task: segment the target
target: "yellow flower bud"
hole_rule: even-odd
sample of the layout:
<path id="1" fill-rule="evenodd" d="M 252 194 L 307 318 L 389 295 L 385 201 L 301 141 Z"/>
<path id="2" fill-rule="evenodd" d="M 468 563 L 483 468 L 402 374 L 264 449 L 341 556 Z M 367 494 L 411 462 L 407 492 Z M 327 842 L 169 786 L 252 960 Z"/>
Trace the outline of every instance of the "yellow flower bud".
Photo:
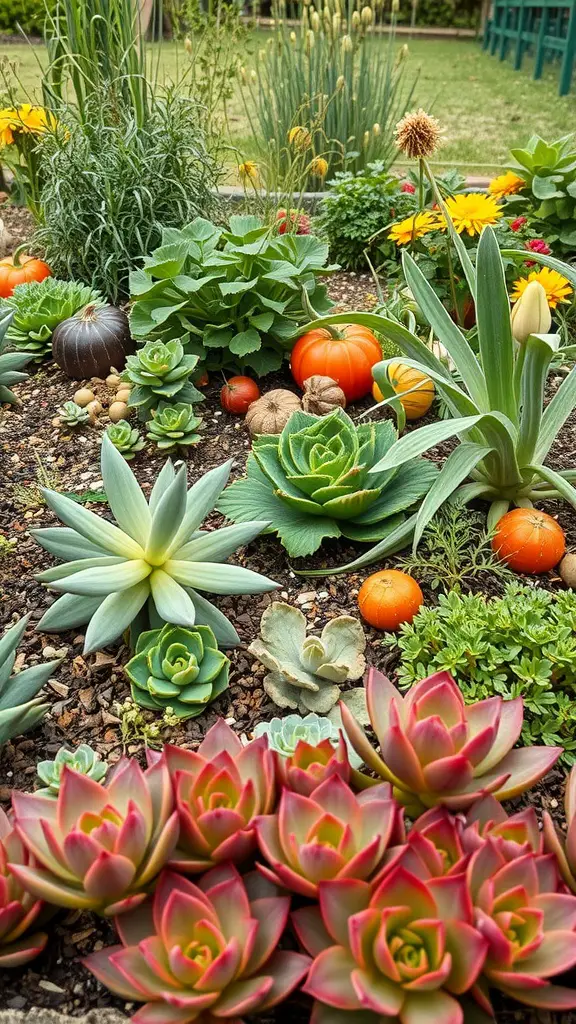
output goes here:
<path id="1" fill-rule="evenodd" d="M 323 157 L 316 157 L 311 161 L 309 169 L 311 174 L 319 178 L 324 179 L 328 171 L 328 163 Z"/>
<path id="2" fill-rule="evenodd" d="M 312 49 L 314 47 L 315 43 L 315 35 L 313 31 L 309 30 L 307 34 L 307 43 L 308 49 Z"/>
<path id="3" fill-rule="evenodd" d="M 379 136 L 381 133 L 381 127 L 379 123 L 374 123 L 373 128 L 372 126 L 372 131 L 375 136 Z"/>
<path id="4" fill-rule="evenodd" d="M 399 12 L 400 8 L 400 0 L 392 0 L 392 3 L 391 8 L 392 14 L 396 14 Z"/>
<path id="5" fill-rule="evenodd" d="M 370 132 L 365 130 L 363 138 L 363 143 L 364 147 L 368 147 L 370 140 Z"/>
<path id="6" fill-rule="evenodd" d="M 342 39 L 342 49 L 345 53 L 349 53 L 353 51 L 354 45 L 352 39 L 350 35 L 345 35 Z"/>
<path id="7" fill-rule="evenodd" d="M 515 340 L 521 344 L 525 342 L 530 334 L 546 334 L 550 331 L 552 320 L 545 289 L 539 281 L 533 281 L 528 284 L 523 293 L 516 302 L 511 313 L 512 332 Z"/>
<path id="8" fill-rule="evenodd" d="M 314 10 L 311 15 L 310 21 L 313 32 L 316 33 L 320 31 L 321 24 L 320 17 L 317 11 Z"/>
<path id="9" fill-rule="evenodd" d="M 372 8 L 368 6 L 363 6 L 361 13 L 361 19 L 364 26 L 370 26 L 373 21 L 373 13 Z"/>
<path id="10" fill-rule="evenodd" d="M 335 35 L 340 32 L 342 21 L 340 13 L 334 13 L 332 20 L 332 27 Z"/>
<path id="11" fill-rule="evenodd" d="M 290 37 L 289 35 L 290 41 L 293 45 L 296 44 L 297 38 L 296 34 L 294 31 L 290 31 Z"/>
<path id="12" fill-rule="evenodd" d="M 238 166 L 238 170 L 239 176 L 243 184 L 251 183 L 254 184 L 258 181 L 258 165 L 253 161 L 246 161 Z"/>
<path id="13" fill-rule="evenodd" d="M 297 150 L 301 152 L 309 148 L 312 143 L 312 137 L 309 131 L 303 126 L 295 126 L 288 131 L 288 141 Z"/>

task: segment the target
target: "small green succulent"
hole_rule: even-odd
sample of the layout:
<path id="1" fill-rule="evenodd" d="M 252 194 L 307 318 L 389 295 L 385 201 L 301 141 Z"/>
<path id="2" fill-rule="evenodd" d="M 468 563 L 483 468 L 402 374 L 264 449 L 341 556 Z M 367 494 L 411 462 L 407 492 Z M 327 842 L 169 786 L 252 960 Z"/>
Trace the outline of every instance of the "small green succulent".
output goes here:
<path id="1" fill-rule="evenodd" d="M 147 436 L 150 440 L 154 441 L 159 449 L 166 452 L 171 452 L 177 447 L 187 447 L 197 443 L 202 439 L 196 431 L 202 423 L 202 418 L 195 415 L 193 407 L 186 403 L 179 403 L 172 405 L 165 402 L 161 402 L 153 414 L 153 418 L 147 422 Z"/>
<path id="2" fill-rule="evenodd" d="M 293 756 L 299 742 L 303 741 L 314 747 L 328 739 L 333 746 L 337 747 L 341 730 L 338 725 L 329 718 L 320 716 L 314 713 L 310 713 L 303 717 L 297 714 L 291 714 L 282 718 L 276 717 L 267 722 L 258 723 L 254 730 L 254 738 L 258 738 L 264 735 L 268 737 L 269 748 L 276 751 L 280 756 L 287 758 Z M 363 761 L 348 744 L 349 761 L 354 768 L 359 768 Z"/>
<path id="3" fill-rule="evenodd" d="M 3 352 L 9 343 L 8 330 L 13 318 L 13 311 L 6 313 L 0 310 L 0 403 L 17 403 L 18 399 L 8 386 L 23 381 L 29 376 L 25 373 L 19 372 L 31 358 L 31 354 L 27 352 Z"/>
<path id="4" fill-rule="evenodd" d="M 41 761 L 37 765 L 37 774 L 41 781 L 45 783 L 45 787 L 36 791 L 38 795 L 56 797 L 60 788 L 62 772 L 65 766 L 90 778 L 96 782 L 101 782 L 108 770 L 108 764 L 102 761 L 99 754 L 87 744 L 81 744 L 74 752 L 62 746 L 58 751 L 54 760 Z"/>
<path id="5" fill-rule="evenodd" d="M 52 661 L 33 666 L 11 676 L 16 658 L 17 647 L 23 636 L 30 617 L 26 615 L 0 638 L 0 747 L 8 740 L 36 726 L 50 707 L 41 697 L 37 697 L 38 691 L 43 687 L 59 664 L 61 660 Z"/>
<path id="6" fill-rule="evenodd" d="M 60 323 L 74 315 L 77 311 L 90 303 L 104 302 L 102 296 L 91 288 L 78 282 L 60 280 L 53 277 L 48 277 L 39 282 L 33 281 L 16 286 L 12 295 L 5 300 L 5 305 L 14 312 L 14 318 L 8 332 L 8 337 L 14 349 L 32 352 L 31 358 L 38 362 L 51 353 L 51 341 L 53 331 Z"/>
<path id="7" fill-rule="evenodd" d="M 128 403 L 128 407 L 138 407 L 141 418 L 145 418 L 146 411 L 157 406 L 160 401 L 192 404 L 204 401 L 204 396 L 189 379 L 196 368 L 199 360 L 198 355 L 185 355 L 181 341 L 176 339 L 165 344 L 159 341 L 149 341 L 134 355 L 128 356 L 125 369 L 120 378 L 133 385 Z"/>
<path id="8" fill-rule="evenodd" d="M 136 428 L 132 428 L 127 420 L 121 420 L 116 423 L 110 423 L 106 429 L 106 434 L 114 446 L 124 457 L 128 461 L 132 460 L 137 452 L 141 451 L 145 446 L 145 442 Z"/>
<path id="9" fill-rule="evenodd" d="M 264 688 L 277 706 L 326 714 L 341 697 L 340 685 L 348 680 L 357 680 L 363 675 L 366 665 L 364 654 L 366 638 L 360 621 L 350 616 L 340 616 L 328 622 L 320 636 L 307 635 L 305 617 L 300 610 L 281 602 L 272 602 L 264 611 L 261 621 L 260 637 L 251 643 L 248 650 L 270 670 L 264 679 Z M 363 701 L 363 688 L 359 697 L 360 707 Z"/>
<path id="10" fill-rule="evenodd" d="M 228 687 L 229 660 L 219 649 L 213 631 L 207 626 L 200 625 L 189 629 L 168 624 L 160 630 L 152 630 L 141 634 L 137 642 L 135 656 L 125 665 L 125 671 L 131 683 L 133 698 L 140 706 L 156 710 L 171 708 L 174 715 L 182 720 L 197 716 Z"/>
<path id="11" fill-rule="evenodd" d="M 73 427 L 82 425 L 89 421 L 89 414 L 87 409 L 80 406 L 74 401 L 67 401 L 58 410 L 58 415 L 62 423 L 68 426 Z"/>

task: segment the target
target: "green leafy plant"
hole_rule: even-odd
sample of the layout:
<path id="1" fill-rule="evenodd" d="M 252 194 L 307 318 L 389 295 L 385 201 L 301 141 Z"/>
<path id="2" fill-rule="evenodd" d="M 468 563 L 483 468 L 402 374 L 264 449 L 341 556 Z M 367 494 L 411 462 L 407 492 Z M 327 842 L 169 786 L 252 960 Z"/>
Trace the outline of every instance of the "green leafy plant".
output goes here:
<path id="1" fill-rule="evenodd" d="M 13 317 L 12 311 L 5 313 L 0 309 L 0 403 L 17 403 L 18 399 L 14 393 L 10 390 L 9 386 L 27 379 L 28 374 L 20 372 L 29 361 L 31 357 L 30 353 L 14 352 L 5 352 L 8 342 L 8 330 Z"/>
<path id="2" fill-rule="evenodd" d="M 456 589 L 468 589 L 491 580 L 503 582 L 512 579 L 514 574 L 497 556 L 492 548 L 490 533 L 486 530 L 485 517 L 480 513 L 468 510 L 459 503 L 447 502 L 436 514 L 427 526 L 417 551 L 397 560 L 397 567 L 415 577 L 421 583 L 427 583 L 432 589 L 447 592 Z"/>
<path id="3" fill-rule="evenodd" d="M 84 282 L 102 293 L 110 302 L 117 303 L 127 297 L 129 272 L 140 258 L 160 245 L 162 227 L 185 224 L 200 213 L 213 211 L 217 202 L 214 191 L 219 175 L 219 160 L 209 148 L 205 130 L 195 103 L 174 88 L 159 94 L 145 119 L 140 124 L 130 106 L 111 104 L 108 92 L 87 101 L 83 122 L 69 118 L 68 134 L 56 133 L 43 143 L 44 184 L 41 196 L 41 226 L 34 237 L 55 274 Z"/>
<path id="4" fill-rule="evenodd" d="M 366 542 L 394 533 L 404 521 L 403 512 L 427 493 L 437 476 L 437 467 L 425 460 L 406 460 L 402 467 L 375 475 L 372 471 L 394 444 L 396 433 L 390 420 L 356 426 L 344 411 L 339 408 L 328 415 L 320 417 L 298 411 L 293 414 L 280 435 L 255 436 L 247 465 L 247 476 L 228 487 L 219 502 L 219 510 L 236 522 L 248 521 L 255 511 L 272 522 L 268 532 L 276 532 L 290 556 L 302 556 L 315 552 L 325 537 L 343 537 Z"/>
<path id="5" fill-rule="evenodd" d="M 67 401 L 58 410 L 58 415 L 61 423 L 71 427 L 76 427 L 89 422 L 89 413 L 86 407 L 79 406 L 75 401 Z"/>
<path id="6" fill-rule="evenodd" d="M 366 665 L 364 654 L 366 639 L 361 623 L 351 616 L 339 616 L 329 621 L 319 636 L 306 634 L 306 618 L 300 610 L 282 602 L 272 602 L 263 613 L 260 629 L 260 637 L 252 642 L 248 649 L 269 671 L 264 680 L 264 689 L 278 706 L 324 714 L 332 709 L 341 696 L 340 686 L 348 680 L 359 680 L 364 673 Z M 359 697 L 360 708 L 365 706 L 363 689 L 347 691 L 346 697 Z"/>
<path id="7" fill-rule="evenodd" d="M 576 762 L 576 740 L 573 735 L 576 716 L 576 593 L 562 590 L 556 594 L 514 582 L 508 585 L 502 597 L 487 599 L 482 595 L 461 595 L 455 592 L 440 596 L 438 606 L 422 607 L 411 624 L 402 625 L 397 636 L 389 635 L 383 643 L 400 652 L 399 683 L 404 687 L 433 672 L 446 670 L 454 675 L 467 703 L 497 695 L 507 699 L 523 696 L 525 719 L 522 735 L 525 744 L 563 745 L 567 763 Z"/>
<path id="8" fill-rule="evenodd" d="M 248 365 L 260 376 L 279 368 L 293 346 L 298 327 L 309 319 L 301 298 L 303 289 L 314 309 L 327 311 L 332 305 L 317 277 L 337 268 L 326 265 L 329 247 L 313 236 L 273 235 L 271 229 L 255 216 L 231 216 L 227 231 L 199 217 L 182 230 L 165 229 L 162 236 L 162 245 L 144 260 L 143 268 L 130 274 L 132 302 L 130 318 L 132 334 L 137 339 L 181 340 L 187 352 L 198 355 L 208 369 L 242 369 Z"/>
<path id="9" fill-rule="evenodd" d="M 36 665 L 15 674 L 11 675 L 16 659 L 17 649 L 31 617 L 27 615 L 4 633 L 0 640 L 0 747 L 10 739 L 35 727 L 45 715 L 50 705 L 37 695 L 39 691 L 46 683 L 60 663 L 61 659 Z"/>
<path id="10" fill-rule="evenodd" d="M 136 428 L 132 428 L 127 420 L 121 420 L 116 423 L 110 423 L 106 429 L 106 434 L 114 446 L 123 456 L 128 461 L 132 460 L 137 452 L 141 451 L 145 446 L 145 442 Z"/>
<path id="11" fill-rule="evenodd" d="M 197 626 L 189 630 L 168 624 L 161 630 L 153 630 L 141 634 L 136 645 L 136 655 L 125 665 L 125 672 L 130 680 L 133 700 L 142 707 L 154 710 L 170 710 L 177 720 L 184 720 L 200 715 L 211 702 L 227 689 L 230 663 L 228 658 L 220 651 L 214 634 L 208 626 Z"/>
<path id="12" fill-rule="evenodd" d="M 204 396 L 189 379 L 195 370 L 199 360 L 198 355 L 185 355 L 181 340 L 175 339 L 164 344 L 158 341 L 147 342 L 136 354 L 127 356 L 126 368 L 121 375 L 121 380 L 132 384 L 127 407 L 137 407 L 141 418 L 145 417 L 145 411 L 154 408 L 160 401 L 194 404 L 204 400 Z"/>
<path id="13" fill-rule="evenodd" d="M 9 556 L 17 547 L 17 540 L 14 538 L 8 538 L 1 534 L 0 535 L 0 561 Z"/>
<path id="14" fill-rule="evenodd" d="M 256 537 L 268 523 L 258 522 L 207 532 L 199 531 L 200 524 L 215 503 L 229 476 L 231 461 L 208 472 L 187 491 L 186 466 L 175 472 L 170 460 L 165 463 L 147 501 L 127 463 L 106 435 L 102 436 L 101 471 L 108 502 L 117 525 L 53 491 L 44 491 L 45 501 L 66 526 L 37 529 L 32 534 L 41 546 L 62 560 L 63 564 L 40 573 L 38 578 L 63 594 L 46 612 L 37 627 L 44 631 L 62 631 L 88 623 L 84 652 L 94 651 L 112 642 L 131 626 L 134 639 L 145 629 L 161 627 L 167 622 L 187 628 L 199 623 L 210 626 L 223 647 L 238 643 L 237 633 L 225 616 L 197 590 L 223 594 L 258 593 L 276 589 L 276 583 L 243 567 L 221 563 L 239 547 Z"/>
<path id="15" fill-rule="evenodd" d="M 34 281 L 19 285 L 14 290 L 12 296 L 4 300 L 5 307 L 14 311 L 14 316 L 8 331 L 8 338 L 13 348 L 27 351 L 37 363 L 51 353 L 51 340 L 54 329 L 62 322 L 72 316 L 87 304 L 102 302 L 102 296 L 88 286 L 72 281 L 63 281 L 53 277 L 48 277 L 39 282 Z"/>
<path id="16" fill-rule="evenodd" d="M 102 781 L 108 770 L 108 764 L 102 761 L 100 755 L 87 744 L 81 744 L 74 751 L 62 746 L 58 751 L 54 760 L 46 760 L 37 763 L 37 775 L 44 784 L 44 788 L 36 790 L 37 795 L 56 797 L 60 789 L 63 770 L 65 766 L 71 770 L 85 775 L 96 782 Z"/>
<path id="17" fill-rule="evenodd" d="M 40 35 L 45 17 L 45 0 L 4 0 L 0 6 L 0 33 L 17 34 L 21 29 L 27 35 Z M 53 10 L 55 3 L 50 0 L 50 9 Z"/>
<path id="18" fill-rule="evenodd" d="M 197 443 L 201 440 L 201 436 L 196 432 L 202 423 L 202 418 L 195 415 L 192 405 L 185 403 L 179 403 L 172 405 L 162 401 L 152 413 L 152 417 L 147 423 L 147 436 L 150 440 L 154 441 L 159 449 L 167 453 L 173 451 L 178 447 L 185 448 Z"/>
<path id="19" fill-rule="evenodd" d="M 511 149 L 515 171 L 526 181 L 526 188 L 519 194 L 508 197 L 508 203 L 520 213 L 526 211 L 542 228 L 548 242 L 553 243 L 557 241 L 567 255 L 573 254 L 576 243 L 576 149 L 575 134 L 571 133 L 553 142 L 547 143 L 537 135 L 532 136 L 525 149 Z"/>

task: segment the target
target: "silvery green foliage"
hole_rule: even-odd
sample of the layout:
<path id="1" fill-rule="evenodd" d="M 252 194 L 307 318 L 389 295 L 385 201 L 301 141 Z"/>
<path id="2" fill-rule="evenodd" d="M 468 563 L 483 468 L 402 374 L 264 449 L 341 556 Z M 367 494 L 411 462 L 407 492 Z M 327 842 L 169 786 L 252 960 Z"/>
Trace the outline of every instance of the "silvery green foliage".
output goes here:
<path id="1" fill-rule="evenodd" d="M 80 406 L 74 401 L 67 401 L 58 410 L 58 414 L 62 423 L 73 427 L 81 425 L 89 421 L 89 414 L 87 409 Z"/>
<path id="2" fill-rule="evenodd" d="M 258 723 L 254 730 L 254 738 L 258 738 L 264 735 L 268 737 L 269 747 L 283 757 L 291 757 L 294 753 L 299 742 L 304 741 L 314 748 L 327 739 L 336 748 L 342 730 L 328 718 L 319 716 L 314 713 L 310 713 L 303 717 L 297 714 L 291 714 L 282 718 L 276 717 L 267 722 Z M 363 762 L 349 745 L 348 752 L 351 765 L 358 769 Z"/>
<path id="3" fill-rule="evenodd" d="M 211 511 L 229 476 L 232 461 L 210 470 L 187 491 L 186 467 L 182 465 L 177 472 L 168 460 L 156 480 L 148 502 L 130 468 L 106 435 L 102 437 L 101 474 L 115 524 L 52 490 L 43 491 L 46 502 L 66 526 L 33 530 L 36 541 L 65 563 L 43 572 L 37 578 L 63 594 L 47 611 L 37 627 L 43 631 L 63 631 L 87 624 L 84 653 L 100 649 L 118 638 L 130 626 L 134 636 L 149 628 L 159 628 L 166 623 L 188 627 L 198 623 L 209 625 L 221 646 L 232 646 L 238 642 L 237 633 L 227 618 L 198 591 L 229 595 L 268 592 L 279 585 L 260 574 L 239 566 L 223 564 L 241 545 L 247 544 L 270 524 L 261 521 L 205 532 L 199 529 L 204 517 Z"/>
<path id="4" fill-rule="evenodd" d="M 49 708 L 49 704 L 44 702 L 42 698 L 36 696 L 54 672 L 60 661 L 52 661 L 33 666 L 14 675 L 11 674 L 15 663 L 17 648 L 24 634 L 30 616 L 26 615 L 0 638 L 0 747 L 8 740 L 36 726 Z"/>
<path id="5" fill-rule="evenodd" d="M 264 688 L 276 705 L 306 712 L 311 710 L 324 715 L 334 706 L 341 696 L 340 686 L 347 680 L 357 680 L 363 675 L 366 665 L 364 654 L 366 638 L 359 620 L 349 616 L 340 616 L 330 621 L 324 628 L 320 636 L 307 635 L 305 617 L 300 610 L 281 602 L 273 602 L 263 613 L 259 638 L 252 642 L 248 650 L 264 664 L 269 671 L 264 680 Z"/>
<path id="6" fill-rule="evenodd" d="M 36 791 L 38 795 L 56 797 L 60 788 L 62 772 L 65 766 L 90 778 L 97 782 L 102 781 L 108 769 L 108 764 L 102 761 L 99 754 L 87 744 L 81 744 L 74 752 L 62 746 L 58 751 L 54 760 L 41 761 L 37 765 L 37 774 L 41 781 L 45 783 L 45 787 Z"/>
<path id="7" fill-rule="evenodd" d="M 3 352 L 8 343 L 7 332 L 13 318 L 13 311 L 8 311 L 6 315 L 0 311 L 0 403 L 16 403 L 18 399 L 8 386 L 25 380 L 28 374 L 20 372 L 33 355 L 28 352 Z"/>
<path id="8" fill-rule="evenodd" d="M 156 406 L 159 401 L 185 403 L 192 404 L 204 401 L 204 396 L 189 379 L 199 362 L 199 355 L 185 355 L 181 340 L 175 339 L 164 343 L 157 341 L 148 341 L 136 354 L 127 356 L 126 367 L 121 376 L 122 380 L 133 384 L 128 402 L 128 407 L 137 407 L 142 412 Z"/>
<path id="9" fill-rule="evenodd" d="M 201 440 L 200 434 L 196 432 L 202 423 L 202 417 L 196 416 L 192 405 L 185 403 L 179 403 L 172 405 L 162 401 L 152 413 L 152 418 L 146 423 L 148 440 L 154 441 L 159 449 L 168 453 L 179 447 L 187 447 L 197 443 Z"/>

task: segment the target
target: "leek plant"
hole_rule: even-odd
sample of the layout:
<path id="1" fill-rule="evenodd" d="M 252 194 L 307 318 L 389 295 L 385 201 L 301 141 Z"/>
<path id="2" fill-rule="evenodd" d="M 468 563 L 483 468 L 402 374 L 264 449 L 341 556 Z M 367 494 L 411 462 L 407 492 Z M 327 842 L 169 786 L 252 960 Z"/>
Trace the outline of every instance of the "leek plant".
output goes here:
<path id="1" fill-rule="evenodd" d="M 461 262 L 475 300 L 479 354 L 474 353 L 465 335 L 455 323 L 411 256 L 404 252 L 403 267 L 408 286 L 437 339 L 445 349 L 456 370 L 457 378 L 409 328 L 385 315 L 354 313 L 327 317 L 310 325 L 307 330 L 329 323 L 358 323 L 375 330 L 398 345 L 409 364 L 430 376 L 450 414 L 450 419 L 422 426 L 397 440 L 369 472 L 376 473 L 393 470 L 454 436 L 460 443 L 449 455 L 416 514 L 359 559 L 344 568 L 358 568 L 399 550 L 411 540 L 416 548 L 428 523 L 447 499 L 468 503 L 476 498 L 489 501 L 488 529 L 492 529 L 511 506 L 528 507 L 544 499 L 564 499 L 576 508 L 576 469 L 553 470 L 547 463 L 548 454 L 563 425 L 576 407 L 576 366 L 572 369 L 545 408 L 544 399 L 548 370 L 561 342 L 558 334 L 530 334 L 521 345 L 513 338 L 510 307 L 502 256 L 525 257 L 525 253 L 508 250 L 501 253 L 493 230 L 486 226 L 479 241 L 475 267 L 467 257 Z M 376 364 L 372 374 L 389 404 L 403 417 L 388 377 L 389 359 Z M 534 254 L 534 259 L 558 271 L 576 285 L 576 269 L 550 257 Z M 445 207 L 440 199 L 450 232 L 454 232 Z"/>

